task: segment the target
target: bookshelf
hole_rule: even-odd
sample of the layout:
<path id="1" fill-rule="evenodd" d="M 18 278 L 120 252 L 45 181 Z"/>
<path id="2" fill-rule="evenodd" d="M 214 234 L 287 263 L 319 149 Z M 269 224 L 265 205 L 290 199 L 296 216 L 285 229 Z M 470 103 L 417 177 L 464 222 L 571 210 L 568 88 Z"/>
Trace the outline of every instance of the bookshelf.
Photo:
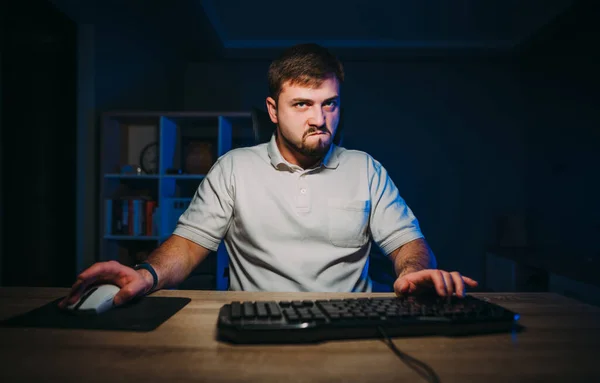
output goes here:
<path id="1" fill-rule="evenodd" d="M 107 112 L 102 115 L 101 126 L 100 234 L 100 261 L 115 260 L 130 266 L 142 261 L 172 233 L 179 217 L 187 207 L 198 186 L 216 159 L 233 148 L 254 145 L 251 112 Z M 222 243 L 217 252 L 210 255 L 186 281 L 186 288 L 211 288 L 225 291 L 228 287 L 227 269 L 228 255 Z"/>

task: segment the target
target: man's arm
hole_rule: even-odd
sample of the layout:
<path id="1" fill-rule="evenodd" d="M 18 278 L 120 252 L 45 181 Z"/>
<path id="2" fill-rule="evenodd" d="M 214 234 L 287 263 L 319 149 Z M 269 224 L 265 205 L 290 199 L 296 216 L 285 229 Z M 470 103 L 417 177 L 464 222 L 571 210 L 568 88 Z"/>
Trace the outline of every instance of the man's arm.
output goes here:
<path id="1" fill-rule="evenodd" d="M 458 271 L 450 272 L 437 269 L 437 263 L 434 255 L 429 246 L 424 239 L 417 239 L 407 243 L 391 253 L 390 258 L 392 259 L 397 277 L 393 287 L 395 292 L 399 295 L 405 293 L 414 293 L 420 290 L 434 288 L 440 296 L 451 296 L 456 293 L 457 296 L 462 297 L 465 295 L 465 284 L 471 287 L 476 287 L 478 282 L 468 277 L 462 276 Z"/>
<path id="2" fill-rule="evenodd" d="M 158 277 L 158 284 L 156 289 L 160 289 L 165 287 L 174 286 L 184 281 L 201 262 L 210 254 L 211 250 L 205 248 L 187 239 L 177 235 L 171 235 L 163 244 L 152 252 L 146 261 L 154 267 Z M 152 286 L 153 280 L 152 275 L 146 269 L 140 269 L 146 281 Z"/>
<path id="3" fill-rule="evenodd" d="M 153 283 L 152 273 L 145 269 L 135 270 L 116 261 L 108 261 L 96 263 L 80 273 L 70 292 L 60 304 L 61 307 L 75 303 L 88 286 L 98 281 L 118 285 L 121 289 L 114 298 L 114 305 L 120 305 L 137 296 L 144 295 L 151 290 Z M 152 265 L 158 275 L 158 283 L 156 289 L 176 285 L 184 280 L 211 251 L 191 241 L 177 235 L 173 235 L 149 256 L 147 261 Z"/>
<path id="4" fill-rule="evenodd" d="M 400 277 L 408 273 L 414 272 L 426 269 L 433 269 L 437 268 L 437 263 L 434 255 L 431 249 L 425 240 L 421 238 L 418 238 L 403 245 L 391 253 L 390 257 L 394 265 L 394 269 L 397 277 Z"/>

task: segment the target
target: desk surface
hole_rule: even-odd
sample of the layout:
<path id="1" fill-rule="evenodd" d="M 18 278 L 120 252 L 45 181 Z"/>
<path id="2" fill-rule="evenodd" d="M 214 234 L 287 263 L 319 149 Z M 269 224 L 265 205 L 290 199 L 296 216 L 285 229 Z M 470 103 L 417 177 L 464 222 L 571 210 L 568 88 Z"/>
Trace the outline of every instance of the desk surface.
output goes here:
<path id="1" fill-rule="evenodd" d="M 368 296 L 388 296 L 389 294 L 261 293 L 169 290 L 156 292 L 155 296 L 180 296 L 193 298 L 188 305 L 153 332 L 143 333 L 79 330 L 0 328 L 0 382 L 25 381 L 179 381 L 259 382 L 278 381 L 341 382 L 424 381 L 407 366 L 380 340 L 338 341 L 315 345 L 251 346 L 235 346 L 215 341 L 215 324 L 219 307 L 233 300 L 309 299 Z M 600 347 L 600 308 L 548 293 L 476 293 L 523 315 L 521 322 L 528 329 L 518 334 L 482 335 L 464 338 L 431 337 L 395 338 L 394 342 L 400 350 L 426 363 L 436 371 L 442 382 L 484 381 L 489 382 L 549 382 L 600 381 L 598 358 Z M 66 289 L 42 288 L 0 288 L 0 320 L 43 305 L 66 294 Z"/>

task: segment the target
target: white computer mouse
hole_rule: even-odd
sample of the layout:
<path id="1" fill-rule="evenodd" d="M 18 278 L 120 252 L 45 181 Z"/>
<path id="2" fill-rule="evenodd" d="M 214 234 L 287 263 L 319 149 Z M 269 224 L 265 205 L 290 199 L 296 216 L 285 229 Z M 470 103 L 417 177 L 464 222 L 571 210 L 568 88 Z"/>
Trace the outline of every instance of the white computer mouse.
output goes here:
<path id="1" fill-rule="evenodd" d="M 66 309 L 76 312 L 94 313 L 99 314 L 105 312 L 113 307 L 113 299 L 120 289 L 118 286 L 110 284 L 104 284 L 100 285 L 92 286 L 82 293 L 82 294 L 78 301 L 66 307 Z"/>

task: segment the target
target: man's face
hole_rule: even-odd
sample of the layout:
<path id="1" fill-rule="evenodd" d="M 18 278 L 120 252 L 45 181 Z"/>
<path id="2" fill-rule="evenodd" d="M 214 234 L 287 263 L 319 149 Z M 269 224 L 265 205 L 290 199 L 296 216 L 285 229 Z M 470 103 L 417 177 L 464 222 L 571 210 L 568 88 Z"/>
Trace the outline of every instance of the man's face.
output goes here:
<path id="1" fill-rule="evenodd" d="M 288 82 L 284 83 L 277 103 L 270 97 L 266 103 L 276 107 L 269 107 L 271 119 L 278 127 L 278 132 L 284 144 L 291 150 L 311 158 L 321 158 L 328 152 L 338 125 L 340 114 L 339 82 L 335 76 L 331 76 L 323 81 L 318 87 L 306 87 L 298 85 L 292 85 Z"/>

